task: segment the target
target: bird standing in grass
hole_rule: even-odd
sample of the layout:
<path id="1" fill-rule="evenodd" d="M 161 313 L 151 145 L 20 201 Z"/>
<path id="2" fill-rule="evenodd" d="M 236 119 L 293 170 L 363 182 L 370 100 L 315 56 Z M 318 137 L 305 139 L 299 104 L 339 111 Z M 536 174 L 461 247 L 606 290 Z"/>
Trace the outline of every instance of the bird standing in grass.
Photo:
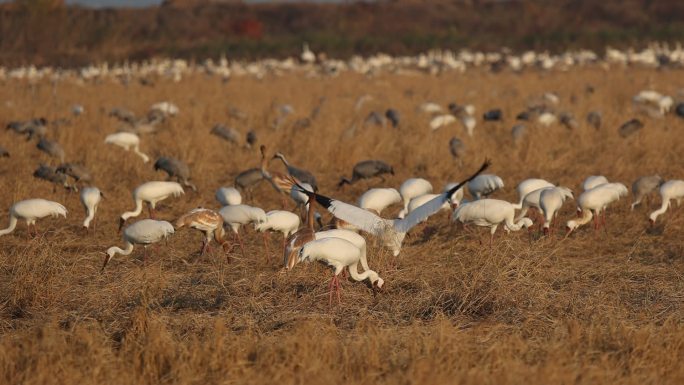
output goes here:
<path id="1" fill-rule="evenodd" d="M 133 192 L 133 198 L 135 202 L 135 210 L 123 213 L 120 218 L 119 231 L 121 229 L 128 218 L 135 217 L 141 214 L 143 207 L 143 201 L 148 204 L 149 213 L 151 218 L 154 218 L 156 205 L 157 203 L 170 197 L 178 197 L 184 194 L 184 191 L 181 185 L 175 182 L 161 181 L 154 181 L 150 182 L 147 182 L 137 187 Z"/>
<path id="2" fill-rule="evenodd" d="M 652 225 L 655 224 L 657 217 L 664 213 L 670 206 L 670 200 L 675 199 L 678 207 L 684 197 L 684 181 L 680 180 L 671 180 L 666 182 L 660 186 L 659 193 L 661 197 L 662 203 L 659 209 L 654 211 L 650 214 L 649 219 Z"/>
<path id="3" fill-rule="evenodd" d="M 149 157 L 144 153 L 140 151 L 140 138 L 136 134 L 127 132 L 119 132 L 112 134 L 108 135 L 105 139 L 105 144 L 112 144 L 122 148 L 126 151 L 130 151 L 131 150 L 142 159 L 145 164 L 149 161 Z"/>
<path id="4" fill-rule="evenodd" d="M 124 249 L 114 246 L 107 249 L 103 264 L 101 270 L 102 272 L 110 260 L 115 254 L 127 255 L 131 254 L 136 244 L 144 246 L 144 251 L 143 258 L 146 259 L 148 245 L 156 243 L 167 238 L 174 233 L 174 229 L 170 222 L 151 219 L 144 219 L 130 225 L 124 229 L 123 235 L 123 239 L 125 247 Z"/>
<path id="5" fill-rule="evenodd" d="M 95 187 L 87 187 L 82 189 L 80 195 L 80 199 L 83 206 L 86 211 L 86 218 L 84 219 L 83 226 L 86 230 L 89 229 L 90 224 L 93 220 L 96 214 L 98 207 L 103 195 L 99 189 Z"/>
<path id="6" fill-rule="evenodd" d="M 35 224 L 36 220 L 49 216 L 55 217 L 62 216 L 66 218 L 68 212 L 64 206 L 56 202 L 50 201 L 43 199 L 30 199 L 17 202 L 11 206 L 9 214 L 9 224 L 7 228 L 0 231 L 0 236 L 11 233 L 15 229 L 18 219 L 22 219 L 26 221 L 28 235 L 38 236 L 38 231 Z M 31 226 L 33 226 L 33 234 L 31 231 Z"/>
<path id="7" fill-rule="evenodd" d="M 176 220 L 175 225 L 176 230 L 187 227 L 199 230 L 205 234 L 205 239 L 203 240 L 200 252 L 200 256 L 204 255 L 210 248 L 211 239 L 214 238 L 217 243 L 222 246 L 226 253 L 230 245 L 224 240 L 225 232 L 223 225 L 224 223 L 223 217 L 218 213 L 210 209 L 196 208 L 185 214 Z"/>
<path id="8" fill-rule="evenodd" d="M 522 218 L 516 221 L 514 219 L 514 205 L 505 201 L 494 199 L 482 199 L 470 202 L 462 205 L 453 212 L 452 221 L 459 221 L 464 224 L 473 224 L 477 226 L 490 227 L 490 247 L 492 247 L 494 235 L 499 225 L 504 224 L 505 228 L 510 231 L 518 231 L 523 228 L 528 228 L 532 226 L 533 222 L 528 218 Z"/>
<path id="9" fill-rule="evenodd" d="M 162 170 L 167 173 L 169 179 L 176 178 L 178 183 L 182 183 L 184 186 L 189 187 L 196 192 L 198 188 L 193 183 L 189 182 L 190 176 L 190 170 L 186 163 L 178 159 L 167 157 L 159 157 L 154 164 L 155 171 Z"/>

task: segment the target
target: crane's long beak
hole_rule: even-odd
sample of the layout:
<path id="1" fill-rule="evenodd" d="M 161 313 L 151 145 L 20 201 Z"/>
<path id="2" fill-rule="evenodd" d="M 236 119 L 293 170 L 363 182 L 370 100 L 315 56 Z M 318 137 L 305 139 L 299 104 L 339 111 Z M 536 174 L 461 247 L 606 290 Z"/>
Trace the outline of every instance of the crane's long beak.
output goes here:
<path id="1" fill-rule="evenodd" d="M 101 269 L 100 272 L 101 273 L 103 272 L 106 266 L 111 258 L 107 253 L 104 253 L 105 255 L 104 261 Z"/>
<path id="2" fill-rule="evenodd" d="M 123 225 L 124 227 L 125 222 L 126 221 L 122 218 L 120 218 L 119 223 L 118 231 L 121 232 Z"/>
<path id="3" fill-rule="evenodd" d="M 571 228 L 567 227 L 567 231 L 565 236 L 564 239 L 567 239 L 572 232 L 573 230 Z"/>

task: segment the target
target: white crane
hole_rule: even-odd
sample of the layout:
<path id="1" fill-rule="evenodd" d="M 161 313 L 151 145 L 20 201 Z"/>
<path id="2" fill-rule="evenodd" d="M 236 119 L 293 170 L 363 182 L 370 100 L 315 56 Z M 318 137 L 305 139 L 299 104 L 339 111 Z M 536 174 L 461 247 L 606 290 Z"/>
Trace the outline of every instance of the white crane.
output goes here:
<path id="1" fill-rule="evenodd" d="M 226 253 L 229 247 L 228 242 L 224 240 L 225 232 L 223 225 L 224 224 L 223 217 L 215 211 L 203 208 L 196 208 L 185 214 L 176 220 L 175 226 L 177 230 L 184 227 L 187 227 L 199 230 L 205 234 L 205 238 L 202 243 L 200 252 L 200 256 L 204 255 L 208 249 L 209 251 L 211 239 L 214 238 L 218 244 L 222 246 Z"/>
<path id="2" fill-rule="evenodd" d="M 571 190 L 565 187 L 558 187 L 551 185 L 553 186 L 539 188 L 526 194 L 522 200 L 521 204 L 520 211 L 516 217 L 516 220 L 523 218 L 527 212 L 531 208 L 536 208 L 538 213 L 542 213 L 541 202 L 541 195 L 545 190 L 550 189 L 558 189 L 561 194 L 565 197 L 573 198 L 573 194 Z M 518 205 L 514 205 L 514 208 L 518 209 Z"/>
<path id="3" fill-rule="evenodd" d="M 314 63 L 316 61 L 316 57 L 314 53 L 309 49 L 308 43 L 304 42 L 302 49 L 302 52 L 300 56 L 301 60 L 305 63 L 310 64 Z"/>
<path id="4" fill-rule="evenodd" d="M 430 182 L 422 178 L 410 178 L 402 183 L 400 187 L 399 192 L 403 200 L 404 207 L 397 217 L 402 218 L 408 213 L 408 205 L 411 199 L 426 194 L 433 192 L 433 187 Z"/>
<path id="5" fill-rule="evenodd" d="M 221 187 L 216 191 L 215 196 L 216 200 L 223 206 L 234 205 L 238 205 L 242 203 L 242 198 L 240 192 L 234 187 Z"/>
<path id="6" fill-rule="evenodd" d="M 540 207 L 544 217 L 543 231 L 544 235 L 548 235 L 552 220 L 553 221 L 566 199 L 574 199 L 572 191 L 563 187 L 551 187 L 543 189 L 540 195 Z"/>
<path id="7" fill-rule="evenodd" d="M 140 142 L 140 138 L 136 134 L 127 132 L 120 132 L 108 135 L 105 139 L 105 144 L 112 144 L 120 147 L 127 151 L 133 150 L 133 152 L 142 158 L 145 164 L 149 161 L 149 157 L 145 153 L 141 152 L 139 148 Z"/>
<path id="8" fill-rule="evenodd" d="M 546 187 L 553 187 L 555 185 L 543 179 L 538 179 L 530 178 L 532 179 L 527 179 L 521 182 L 516 188 L 519 198 L 519 203 L 513 206 L 517 209 L 521 209 L 523 205 L 523 201 L 526 195 L 536 190 Z"/>
<path id="9" fill-rule="evenodd" d="M 338 302 L 340 302 L 340 293 L 339 274 L 343 271 L 345 267 L 348 268 L 350 275 L 355 281 L 363 281 L 369 278 L 372 288 L 382 288 L 384 281 L 374 270 L 367 270 L 360 274 L 358 272 L 358 264 L 361 260 L 361 250 L 353 244 L 345 239 L 332 237 L 315 240 L 304 245 L 299 252 L 299 260 L 308 262 L 319 261 L 333 268 L 333 277 L 329 285 L 329 304 L 332 304 L 333 292 L 337 293 Z"/>
<path id="10" fill-rule="evenodd" d="M 578 219 L 568 221 L 566 226 L 567 230 L 566 236 L 579 227 L 589 222 L 595 215 L 595 222 L 594 224 L 595 230 L 599 230 L 599 214 L 606 209 L 609 204 L 618 200 L 623 196 L 627 196 L 627 188 L 623 185 L 619 183 L 604 183 L 585 191 L 578 197 L 578 211 L 582 216 Z"/>
<path id="11" fill-rule="evenodd" d="M 436 130 L 442 127 L 444 127 L 455 122 L 456 122 L 457 119 L 451 114 L 442 114 L 444 115 L 439 115 L 432 118 L 429 124 L 429 125 L 432 130 Z"/>
<path id="12" fill-rule="evenodd" d="M 461 187 L 453 194 L 450 200 L 451 208 L 454 209 L 458 207 L 461 203 L 463 201 L 464 195 L 464 189 L 465 188 Z M 444 192 L 448 191 L 455 187 L 458 183 L 454 182 L 449 182 L 445 187 L 443 191 Z"/>
<path id="13" fill-rule="evenodd" d="M 365 192 L 358 200 L 358 204 L 361 208 L 372 211 L 379 215 L 383 212 L 382 211 L 393 204 L 399 203 L 403 200 L 400 194 L 395 188 L 372 188 Z"/>
<path id="14" fill-rule="evenodd" d="M 586 191 L 603 184 L 609 183 L 608 179 L 604 176 L 600 175 L 596 176 L 590 176 L 586 178 L 582 185 L 583 190 Z"/>
<path id="15" fill-rule="evenodd" d="M 82 189 L 80 193 L 80 200 L 86 212 L 86 218 L 84 219 L 83 226 L 86 229 L 88 229 L 90 224 L 94 218 L 96 214 L 98 207 L 103 195 L 99 189 L 95 187 L 87 187 Z"/>
<path id="16" fill-rule="evenodd" d="M 470 202 L 462 205 L 454 211 L 452 221 L 459 221 L 464 224 L 473 224 L 477 226 L 490 227 L 490 248 L 492 245 L 494 235 L 499 225 L 503 223 L 506 229 L 510 231 L 518 231 L 523 228 L 529 228 L 534 223 L 528 218 L 522 218 L 516 222 L 514 218 L 515 209 L 513 204 L 502 200 L 492 199 L 482 199 Z"/>
<path id="17" fill-rule="evenodd" d="M 246 225 L 250 223 L 260 224 L 266 221 L 266 214 L 263 209 L 243 204 L 235 205 L 226 206 L 220 209 L 219 213 L 223 218 L 225 224 L 230 226 L 241 247 L 243 257 L 245 256 L 244 245 L 239 233 L 239 229 L 242 225 Z"/>
<path id="18" fill-rule="evenodd" d="M 145 246 L 144 251 L 143 258 L 146 259 L 146 251 L 147 245 L 153 244 L 165 239 L 174 233 L 174 229 L 170 222 L 151 219 L 145 219 L 134 223 L 125 228 L 123 233 L 124 249 L 114 246 L 107 249 L 103 265 L 101 270 L 103 270 L 111 258 L 118 253 L 125 256 L 131 254 L 136 244 Z"/>
<path id="19" fill-rule="evenodd" d="M 283 250 L 286 250 L 286 242 L 287 238 L 298 230 L 300 224 L 300 220 L 299 216 L 288 211 L 278 210 L 273 210 L 266 213 L 266 220 L 263 222 L 255 224 L 254 228 L 258 232 L 264 233 L 264 242 L 268 255 L 267 231 L 281 232 L 283 235 Z"/>
<path id="20" fill-rule="evenodd" d="M 467 186 L 468 191 L 474 199 L 478 200 L 489 195 L 498 190 L 504 187 L 503 180 L 499 177 L 495 175 L 487 174 L 482 174 L 472 180 L 468 182 Z"/>
<path id="21" fill-rule="evenodd" d="M 655 224 L 657 217 L 665 212 L 670 206 L 670 200 L 675 199 L 678 207 L 684 197 L 684 180 L 670 180 L 661 185 L 659 191 L 662 201 L 661 207 L 650 214 L 649 219 L 652 225 Z"/>
<path id="22" fill-rule="evenodd" d="M 309 191 L 304 191 L 337 218 L 353 225 L 364 231 L 379 237 L 384 245 L 392 251 L 396 257 L 400 252 L 403 241 L 407 232 L 416 225 L 436 212 L 440 210 L 444 203 L 450 200 L 453 194 L 466 183 L 474 178 L 489 167 L 489 161 L 485 161 L 477 172 L 450 190 L 439 195 L 401 219 L 384 219 L 364 209 Z"/>
<path id="23" fill-rule="evenodd" d="M 11 233 L 15 229 L 18 219 L 22 219 L 26 221 L 28 235 L 31 235 L 31 226 L 33 226 L 33 235 L 37 236 L 38 232 L 35 224 L 36 220 L 49 216 L 55 217 L 62 216 L 66 218 L 68 212 L 64 206 L 56 202 L 50 201 L 43 199 L 30 199 L 17 202 L 10 207 L 9 214 L 9 224 L 7 228 L 0 231 L 0 236 Z"/>
<path id="24" fill-rule="evenodd" d="M 121 230 L 127 219 L 132 217 L 136 217 L 141 214 L 143 207 L 143 202 L 147 203 L 151 218 L 154 218 L 154 211 L 157 203 L 170 197 L 178 197 L 184 194 L 184 190 L 180 184 L 176 182 L 164 181 L 154 181 L 144 183 L 137 187 L 133 192 L 133 199 L 136 205 L 134 210 L 122 214 L 120 218 L 119 230 Z"/>

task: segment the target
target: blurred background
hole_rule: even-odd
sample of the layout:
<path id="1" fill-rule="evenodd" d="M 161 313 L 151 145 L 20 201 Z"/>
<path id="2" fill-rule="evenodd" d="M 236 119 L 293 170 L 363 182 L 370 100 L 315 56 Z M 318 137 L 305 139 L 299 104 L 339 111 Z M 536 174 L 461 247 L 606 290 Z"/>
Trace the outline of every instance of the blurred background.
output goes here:
<path id="1" fill-rule="evenodd" d="M 512 0 L 437 0 L 428 2 L 412 0 L 364 1 L 311 1 L 307 2 L 248 0 L 0 0 L 0 65 L 13 66 L 26 64 L 76 66 L 107 61 L 139 60 L 155 57 L 176 57 L 199 60 L 226 55 L 229 59 L 298 56 L 303 42 L 307 41 L 313 50 L 338 58 L 382 52 L 395 55 L 414 54 L 435 48 L 486 50 L 499 51 L 504 47 L 516 52 L 532 49 L 555 53 L 570 49 L 586 48 L 601 52 L 608 46 L 617 48 L 640 47 L 654 41 L 675 43 L 684 39 L 684 0 L 562 0 L 554 1 Z"/>

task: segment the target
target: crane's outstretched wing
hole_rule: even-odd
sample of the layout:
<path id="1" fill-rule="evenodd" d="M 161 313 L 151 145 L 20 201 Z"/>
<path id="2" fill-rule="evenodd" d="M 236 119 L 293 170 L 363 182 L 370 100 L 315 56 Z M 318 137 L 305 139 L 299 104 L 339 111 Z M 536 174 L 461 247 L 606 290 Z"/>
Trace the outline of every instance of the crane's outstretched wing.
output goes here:
<path id="1" fill-rule="evenodd" d="M 311 198 L 315 199 L 316 202 L 326 209 L 337 218 L 349 223 L 364 231 L 377 236 L 381 235 L 388 221 L 366 210 L 360 208 L 356 206 L 315 193 L 306 189 L 300 185 L 296 184 L 297 188 Z"/>
<path id="2" fill-rule="evenodd" d="M 489 160 L 485 160 L 485 161 L 477 172 L 472 175 L 449 190 L 441 194 L 412 211 L 404 218 L 400 220 L 395 220 L 394 225 L 397 232 L 408 232 L 413 227 L 441 209 L 444 203 L 450 200 L 452 195 L 467 183 L 476 177 L 481 173 L 488 168 L 491 163 Z"/>

